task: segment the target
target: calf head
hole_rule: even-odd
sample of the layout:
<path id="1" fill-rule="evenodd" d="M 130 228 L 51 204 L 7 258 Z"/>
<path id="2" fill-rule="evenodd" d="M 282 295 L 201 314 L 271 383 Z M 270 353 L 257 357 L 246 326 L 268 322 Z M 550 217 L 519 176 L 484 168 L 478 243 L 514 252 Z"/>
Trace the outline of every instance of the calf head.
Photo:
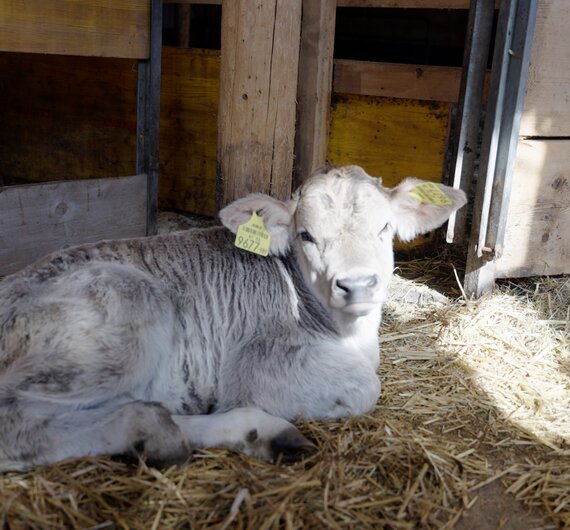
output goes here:
<path id="1" fill-rule="evenodd" d="M 443 224 L 453 212 L 466 203 L 465 192 L 439 184 L 427 184 L 419 179 L 408 178 L 392 189 L 382 187 L 380 179 L 369 176 L 359 166 L 346 166 L 316 173 L 297 190 L 290 201 L 283 202 L 262 194 L 253 194 L 232 203 L 219 213 L 224 225 L 235 233 L 238 227 L 249 219 L 254 211 L 263 217 L 265 226 L 271 237 L 270 254 L 284 256 L 292 247 L 305 279 L 321 302 L 333 312 L 356 318 L 367 314 L 379 307 L 385 298 L 387 286 L 393 270 L 393 239 L 396 234 L 402 241 L 408 241 Z"/>

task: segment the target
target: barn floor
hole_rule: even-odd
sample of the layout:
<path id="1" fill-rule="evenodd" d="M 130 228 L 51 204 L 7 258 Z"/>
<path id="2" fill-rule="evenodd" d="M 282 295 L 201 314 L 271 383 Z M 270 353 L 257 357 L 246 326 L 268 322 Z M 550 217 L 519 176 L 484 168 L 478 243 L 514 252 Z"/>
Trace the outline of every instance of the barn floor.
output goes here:
<path id="1" fill-rule="evenodd" d="M 0 478 L 0 527 L 8 529 L 112 528 L 147 529 L 193 528 L 240 529 L 374 529 L 451 528 L 480 530 L 570 528 L 570 278 L 538 279 L 502 284 L 491 297 L 466 303 L 457 287 L 450 255 L 435 260 L 401 263 L 382 326 L 382 364 L 383 395 L 374 411 L 365 417 L 333 422 L 299 422 L 300 428 L 316 442 L 320 451 L 303 462 L 292 465 L 272 465 L 223 451 L 198 452 L 191 466 L 158 471 L 143 464 L 132 466 L 105 458 L 80 459 L 26 474 L 9 474 Z"/>

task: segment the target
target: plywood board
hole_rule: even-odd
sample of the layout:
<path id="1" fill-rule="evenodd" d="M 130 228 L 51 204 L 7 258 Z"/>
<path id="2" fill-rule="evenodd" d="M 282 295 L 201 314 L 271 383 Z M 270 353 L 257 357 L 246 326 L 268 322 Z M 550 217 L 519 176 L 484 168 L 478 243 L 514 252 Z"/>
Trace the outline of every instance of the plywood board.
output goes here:
<path id="1" fill-rule="evenodd" d="M 136 62 L 128 60 L 0 53 L 0 78 L 12 81 L 3 85 L 0 101 L 0 179 L 40 182 L 74 178 L 99 178 L 115 175 L 131 174 L 135 171 L 136 137 Z M 208 215 L 215 215 L 215 183 L 220 54 L 214 51 L 163 47 L 162 70 L 159 200 L 161 206 Z"/>
<path id="2" fill-rule="evenodd" d="M 0 177 L 36 182 L 74 178 L 97 178 L 134 174 L 136 151 L 136 61 L 130 60 L 72 57 L 48 55 L 0 53 L 0 79 L 11 81 L 2 84 L 0 103 Z"/>
<path id="3" fill-rule="evenodd" d="M 441 181 L 446 146 L 450 104 L 387 98 L 375 98 L 363 96 L 335 95 L 333 99 L 331 130 L 328 152 L 328 157 L 332 163 L 337 165 L 352 164 L 361 165 L 370 174 L 382 177 L 385 185 L 392 186 L 407 176 L 415 176 L 435 181 Z"/>
<path id="4" fill-rule="evenodd" d="M 451 67 L 386 63 L 346 60 L 336 59 L 334 63 L 334 73 L 333 88 L 335 92 L 352 94 L 450 102 L 458 102 L 462 71 L 461 67 Z M 486 94 L 488 90 L 489 75 L 486 77 Z"/>
<path id="5" fill-rule="evenodd" d="M 521 140 L 518 147 L 516 166 L 508 214 L 503 256 L 496 262 L 498 277 L 522 277 L 527 276 L 565 274 L 570 273 L 570 140 Z"/>
<path id="6" fill-rule="evenodd" d="M 221 206 L 252 191 L 262 191 L 282 199 L 290 196 L 295 134 L 295 120 L 302 0 L 235 0 L 224 4 L 222 12 L 222 58 L 220 78 L 220 98 L 218 132 L 218 164 L 219 191 L 218 201 Z"/>
<path id="7" fill-rule="evenodd" d="M 218 104 L 219 92 L 220 56 L 219 51 L 191 50 L 164 48 L 162 66 L 163 73 L 161 95 L 161 127 L 160 148 L 161 156 L 159 194 L 161 206 L 206 215 L 216 214 L 215 194 Z"/>
<path id="8" fill-rule="evenodd" d="M 16 271 L 50 252 L 69 246 L 106 239 L 144 236 L 146 232 L 147 181 L 146 174 L 120 178 L 59 182 L 0 188 L 0 274 L 7 274 Z"/>
<path id="9" fill-rule="evenodd" d="M 524 136 L 543 136 L 570 137 L 570 36 L 568 29 L 570 22 L 570 2 L 566 0 L 540 0 L 533 43 L 530 68 L 520 132 Z"/>
<path id="10" fill-rule="evenodd" d="M 24 52 L 106 57 L 145 58 L 149 56 L 150 7 L 150 0 L 78 0 L 69 1 L 53 0 L 1 0 L 0 5 L 0 51 Z"/>

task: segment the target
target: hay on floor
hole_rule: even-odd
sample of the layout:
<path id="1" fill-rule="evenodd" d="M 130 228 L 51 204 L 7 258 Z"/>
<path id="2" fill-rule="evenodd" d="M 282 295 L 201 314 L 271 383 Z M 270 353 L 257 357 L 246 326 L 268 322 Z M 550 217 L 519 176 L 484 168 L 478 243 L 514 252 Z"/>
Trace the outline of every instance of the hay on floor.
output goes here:
<path id="1" fill-rule="evenodd" d="M 318 444 L 319 451 L 307 460 L 290 466 L 269 464 L 221 450 L 198 452 L 189 467 L 155 470 L 142 463 L 134 467 L 105 458 L 84 458 L 24 474 L 7 474 L 0 479 L 0 527 L 12 529 L 109 528 L 142 529 L 198 528 L 232 529 L 313 528 L 351 529 L 474 528 L 570 528 L 570 280 L 564 278 L 505 283 L 491 296 L 475 302 L 462 300 L 449 262 L 433 260 L 400 264 L 400 274 L 420 280 L 396 279 L 385 313 L 381 336 L 383 396 L 369 415 L 340 421 L 299 422 L 300 428 Z"/>

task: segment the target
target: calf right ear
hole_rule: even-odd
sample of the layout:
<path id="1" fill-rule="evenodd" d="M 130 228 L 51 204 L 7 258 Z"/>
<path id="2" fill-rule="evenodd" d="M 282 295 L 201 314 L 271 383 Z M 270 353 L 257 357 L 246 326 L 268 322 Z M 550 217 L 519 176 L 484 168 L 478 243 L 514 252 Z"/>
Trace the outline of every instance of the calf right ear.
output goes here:
<path id="1" fill-rule="evenodd" d="M 414 178 L 407 178 L 394 188 L 389 191 L 389 197 L 394 214 L 394 224 L 397 234 L 402 241 L 409 241 L 418 235 L 432 230 L 443 224 L 453 212 L 465 205 L 467 201 L 465 193 L 461 190 L 452 188 L 439 183 L 424 181 Z"/>
<path id="2" fill-rule="evenodd" d="M 254 211 L 263 219 L 264 225 L 271 238 L 269 253 L 273 255 L 285 255 L 290 245 L 291 224 L 296 206 L 296 201 L 283 202 L 264 194 L 257 193 L 246 196 L 231 203 L 219 212 L 219 216 L 224 226 L 235 234 L 240 226 L 248 221 Z"/>

